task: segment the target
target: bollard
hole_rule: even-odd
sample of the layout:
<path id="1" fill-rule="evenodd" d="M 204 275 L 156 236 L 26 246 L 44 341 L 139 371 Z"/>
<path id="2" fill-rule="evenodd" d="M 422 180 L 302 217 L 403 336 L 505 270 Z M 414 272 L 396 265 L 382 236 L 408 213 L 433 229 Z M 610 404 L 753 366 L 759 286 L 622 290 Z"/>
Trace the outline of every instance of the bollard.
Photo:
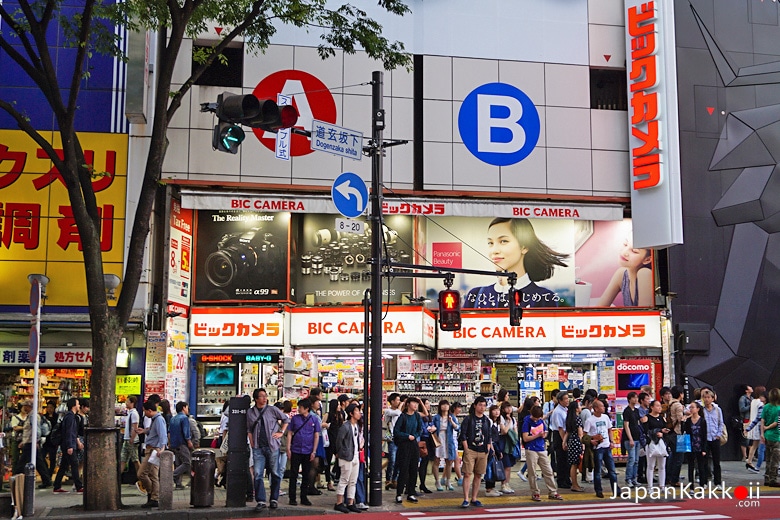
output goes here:
<path id="1" fill-rule="evenodd" d="M 173 479 L 174 453 L 170 451 L 165 450 L 160 453 L 159 480 L 159 508 L 162 510 L 169 510 L 173 509 L 173 488 L 174 484 Z"/>
<path id="2" fill-rule="evenodd" d="M 213 506 L 214 502 L 215 468 L 215 455 L 213 451 L 209 449 L 198 449 L 193 451 L 191 472 L 192 471 L 190 504 L 195 507 L 208 507 Z"/>
<path id="3" fill-rule="evenodd" d="M 23 516 L 30 517 L 34 516 L 35 485 L 35 472 L 36 474 L 35 466 L 31 463 L 26 463 L 24 470 L 24 488 L 23 511 Z"/>

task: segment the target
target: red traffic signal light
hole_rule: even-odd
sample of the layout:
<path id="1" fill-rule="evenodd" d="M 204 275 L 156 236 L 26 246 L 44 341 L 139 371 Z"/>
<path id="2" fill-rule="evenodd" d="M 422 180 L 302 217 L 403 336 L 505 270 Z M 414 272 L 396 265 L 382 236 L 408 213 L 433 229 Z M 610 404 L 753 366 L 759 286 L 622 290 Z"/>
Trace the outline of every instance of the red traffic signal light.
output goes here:
<path id="1" fill-rule="evenodd" d="M 522 291 L 517 289 L 511 288 L 508 293 L 509 312 L 510 324 L 512 326 L 520 326 L 523 312 L 522 305 Z"/>
<path id="2" fill-rule="evenodd" d="M 216 111 L 217 117 L 222 121 L 241 124 L 254 128 L 258 128 L 268 131 L 275 132 L 282 128 L 292 128 L 298 120 L 298 111 L 291 105 L 279 106 L 275 101 L 268 99 L 261 100 L 252 95 L 236 95 L 226 92 L 218 96 Z"/>
<path id="3" fill-rule="evenodd" d="M 460 293 L 456 290 L 447 289 L 439 292 L 438 303 L 439 301 L 439 319 L 440 329 L 444 331 L 455 331 L 460 330 L 461 326 L 460 303 Z"/>

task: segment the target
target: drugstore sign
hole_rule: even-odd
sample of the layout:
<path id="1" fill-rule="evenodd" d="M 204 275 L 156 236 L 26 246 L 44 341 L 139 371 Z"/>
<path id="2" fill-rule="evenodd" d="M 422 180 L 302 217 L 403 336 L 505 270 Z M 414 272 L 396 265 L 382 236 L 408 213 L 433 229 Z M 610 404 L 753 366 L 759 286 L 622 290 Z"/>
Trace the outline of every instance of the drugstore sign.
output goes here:
<path id="1" fill-rule="evenodd" d="M 301 309 L 292 309 L 291 314 L 290 339 L 291 345 L 363 345 L 365 324 L 363 311 L 348 309 L 339 310 Z M 384 315 L 382 322 L 382 343 L 386 345 L 390 344 L 423 345 L 433 347 L 435 338 L 435 319 L 429 311 L 421 309 L 413 310 L 391 308 Z"/>
<path id="2" fill-rule="evenodd" d="M 562 315 L 558 313 L 533 313 L 527 312 L 522 319 L 521 327 L 510 327 L 508 314 L 497 313 L 486 316 L 462 314 L 462 329 L 454 332 L 439 331 L 438 348 L 539 348 L 562 347 L 572 348 L 581 347 L 660 347 L 660 314 L 656 312 L 622 313 L 579 313 L 575 315 Z"/>
<path id="3" fill-rule="evenodd" d="M 87 306 L 86 285 L 81 241 L 63 177 L 43 149 L 22 131 L 0 130 L 0 287 L 4 287 L 0 304 L 23 305 L 29 300 L 28 273 L 42 273 L 49 277 L 46 305 Z M 79 133 L 85 160 L 97 173 L 92 182 L 102 223 L 100 241 L 104 272 L 123 276 L 127 157 L 128 135 L 122 134 Z M 49 141 L 58 153 L 62 153 L 58 137 Z"/>
<path id="4" fill-rule="evenodd" d="M 234 345 L 269 345 L 280 346 L 284 344 L 284 325 L 283 314 L 272 309 L 266 308 L 244 308 L 193 308 L 190 323 L 190 345 L 215 345 L 219 344 Z"/>
<path id="5" fill-rule="evenodd" d="M 91 367 L 93 359 L 92 356 L 92 349 L 88 348 L 75 348 L 63 347 L 61 348 L 41 348 L 39 352 L 39 364 L 44 367 Z M 27 346 L 18 348 L 8 347 L 0 349 L 0 365 L 5 366 L 33 366 L 34 359 L 30 358 Z"/>

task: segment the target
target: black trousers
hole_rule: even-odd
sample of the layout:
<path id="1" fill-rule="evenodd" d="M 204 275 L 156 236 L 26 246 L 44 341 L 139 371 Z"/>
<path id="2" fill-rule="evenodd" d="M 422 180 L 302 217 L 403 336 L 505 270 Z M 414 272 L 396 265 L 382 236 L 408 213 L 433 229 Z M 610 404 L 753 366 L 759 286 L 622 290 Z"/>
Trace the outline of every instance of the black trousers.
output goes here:
<path id="1" fill-rule="evenodd" d="M 572 485 L 569 472 L 570 466 L 569 466 L 566 452 L 563 448 L 562 438 L 558 431 L 553 431 L 553 443 L 556 459 L 556 476 L 557 486 L 560 488 L 570 488 Z"/>
<path id="2" fill-rule="evenodd" d="M 714 441 L 707 441 L 707 447 L 708 457 L 712 458 L 713 470 L 713 476 L 714 485 L 720 485 L 722 480 L 721 473 L 721 446 L 720 441 L 717 437 Z M 709 477 L 708 472 L 706 477 Z"/>
<path id="3" fill-rule="evenodd" d="M 63 478 L 67 470 L 70 469 L 71 473 L 71 479 L 78 490 L 79 489 L 83 488 L 83 484 L 79 477 L 79 467 L 77 451 L 74 447 L 72 455 L 70 455 L 63 449 L 60 465 L 54 483 L 54 490 L 61 488 Z"/>
<path id="4" fill-rule="evenodd" d="M 36 454 L 36 469 L 41 478 L 42 484 L 46 486 L 51 485 L 51 474 L 45 461 L 43 451 L 39 448 Z M 14 474 L 24 473 L 24 469 L 26 464 L 31 462 L 32 456 L 32 447 L 31 443 L 27 443 L 22 447 L 20 456 L 17 460 L 17 466 L 13 468 Z"/>
<path id="5" fill-rule="evenodd" d="M 403 441 L 398 448 L 397 459 L 397 463 L 399 470 L 399 474 L 396 492 L 396 496 L 402 496 L 406 490 L 407 496 L 416 494 L 416 489 L 418 472 L 419 448 L 415 441 Z"/>
<path id="6" fill-rule="evenodd" d="M 701 452 L 693 452 L 687 454 L 688 460 L 688 480 L 692 485 L 694 482 L 694 468 L 695 466 L 698 473 L 698 480 L 701 485 L 707 485 L 708 464 L 706 455 L 702 455 Z"/>
<path id="7" fill-rule="evenodd" d="M 299 471 L 302 469 L 301 500 L 306 498 L 312 483 L 310 479 L 311 477 L 311 465 L 310 454 L 305 454 L 291 453 L 290 463 L 289 494 L 289 499 L 292 501 L 296 499 L 297 487 L 297 479 Z"/>
<path id="8" fill-rule="evenodd" d="M 646 456 L 639 456 L 638 468 L 637 477 L 637 482 L 642 483 L 647 483 L 646 479 L 647 461 Z"/>

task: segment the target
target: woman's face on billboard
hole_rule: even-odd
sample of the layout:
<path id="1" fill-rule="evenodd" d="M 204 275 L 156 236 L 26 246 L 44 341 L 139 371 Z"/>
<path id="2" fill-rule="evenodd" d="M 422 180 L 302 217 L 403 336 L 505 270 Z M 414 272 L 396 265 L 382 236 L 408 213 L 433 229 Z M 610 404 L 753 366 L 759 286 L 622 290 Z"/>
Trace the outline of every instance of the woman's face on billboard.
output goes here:
<path id="1" fill-rule="evenodd" d="M 503 270 L 514 271 L 515 266 L 522 265 L 523 259 L 528 250 L 518 242 L 517 238 L 513 234 L 511 230 L 511 226 L 509 222 L 504 222 L 492 225 L 488 231 L 488 251 L 491 261 Z"/>

